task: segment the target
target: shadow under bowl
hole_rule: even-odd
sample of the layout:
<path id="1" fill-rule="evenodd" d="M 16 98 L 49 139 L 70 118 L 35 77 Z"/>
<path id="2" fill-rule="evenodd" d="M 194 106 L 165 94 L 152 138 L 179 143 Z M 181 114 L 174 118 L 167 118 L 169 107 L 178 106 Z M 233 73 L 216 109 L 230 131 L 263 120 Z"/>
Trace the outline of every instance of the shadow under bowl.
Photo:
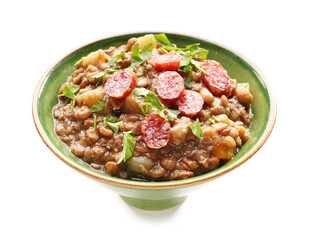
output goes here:
<path id="1" fill-rule="evenodd" d="M 126 43 L 129 38 L 141 36 L 149 33 L 143 32 L 141 33 L 132 33 L 106 38 L 81 47 L 65 56 L 59 61 L 51 66 L 41 78 L 34 92 L 32 109 L 34 121 L 37 129 L 42 139 L 48 147 L 57 157 L 76 170 L 101 183 L 110 189 L 119 193 L 124 200 L 129 204 L 140 209 L 151 210 L 159 210 L 172 207 L 184 201 L 189 192 L 194 190 L 208 181 L 218 177 L 230 171 L 243 163 L 255 154 L 262 146 L 269 136 L 273 128 L 276 118 L 276 101 L 264 76 L 260 70 L 248 59 L 236 51 L 213 42 L 197 37 L 171 33 L 166 34 L 170 41 L 181 47 L 194 43 L 200 43 L 200 46 L 209 50 L 208 59 L 213 59 L 221 63 L 227 71 L 231 78 L 235 78 L 239 82 L 248 82 L 250 85 L 250 90 L 253 96 L 252 111 L 254 115 L 250 130 L 251 135 L 248 141 L 243 145 L 238 153 L 228 162 L 219 168 L 209 173 L 187 179 L 161 182 L 142 182 L 117 178 L 98 171 L 92 168 L 81 160 L 74 156 L 56 134 L 54 130 L 54 122 L 52 114 L 52 108 L 58 103 L 58 91 L 60 87 L 75 70 L 75 63 L 82 57 L 91 52 L 101 49 L 106 49 L 112 46 L 119 46 Z"/>

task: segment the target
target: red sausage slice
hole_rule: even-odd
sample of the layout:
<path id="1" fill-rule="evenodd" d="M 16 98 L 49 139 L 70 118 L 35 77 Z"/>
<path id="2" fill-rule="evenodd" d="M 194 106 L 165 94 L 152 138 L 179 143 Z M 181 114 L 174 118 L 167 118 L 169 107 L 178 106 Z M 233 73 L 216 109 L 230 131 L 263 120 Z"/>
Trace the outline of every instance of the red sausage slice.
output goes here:
<path id="1" fill-rule="evenodd" d="M 157 86 L 157 92 L 160 97 L 165 100 L 174 100 L 178 98 L 184 91 L 185 87 L 183 78 L 176 72 L 172 71 L 168 71 L 161 74 L 158 79 Z"/>
<path id="2" fill-rule="evenodd" d="M 144 118 L 141 122 L 140 127 L 143 139 L 149 148 L 156 149 L 162 148 L 162 147 L 166 146 L 170 138 L 170 124 L 169 122 L 165 122 L 165 120 L 157 114 L 154 114 Z"/>
<path id="3" fill-rule="evenodd" d="M 221 97 L 223 95 L 229 97 L 231 94 L 232 89 L 231 82 L 226 70 L 217 62 L 213 60 L 207 60 L 202 67 L 206 72 L 206 74 L 202 72 L 202 78 L 205 85 L 210 91 L 213 95 L 217 97 Z"/>
<path id="4" fill-rule="evenodd" d="M 183 94 L 176 100 L 176 104 L 178 105 L 178 109 L 180 110 L 182 114 L 189 117 L 193 117 L 197 115 L 202 109 L 204 103 L 203 99 L 199 93 L 195 91 L 187 90 L 185 90 Z"/>
<path id="5" fill-rule="evenodd" d="M 137 82 L 137 77 L 135 73 L 130 71 L 117 71 L 110 76 L 106 82 L 104 88 L 105 92 L 111 97 L 118 99 L 126 98 L 131 92 L 134 88 Z"/>
<path id="6" fill-rule="evenodd" d="M 179 55 L 174 55 L 165 54 L 161 55 L 156 55 L 152 57 L 148 60 L 148 63 L 158 71 L 176 71 L 179 69 L 180 63 L 183 57 Z"/>

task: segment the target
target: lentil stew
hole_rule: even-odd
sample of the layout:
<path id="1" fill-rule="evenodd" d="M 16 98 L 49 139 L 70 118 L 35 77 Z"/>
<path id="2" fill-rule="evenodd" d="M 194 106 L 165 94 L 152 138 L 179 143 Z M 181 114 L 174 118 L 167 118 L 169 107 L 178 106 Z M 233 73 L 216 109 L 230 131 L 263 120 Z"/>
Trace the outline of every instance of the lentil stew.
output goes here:
<path id="1" fill-rule="evenodd" d="M 95 169 L 120 178 L 144 181 L 158 181 L 182 179 L 199 175 L 212 171 L 231 159 L 248 139 L 252 115 L 250 107 L 253 99 L 247 83 L 239 83 L 230 77 L 224 68 L 216 61 L 207 59 L 208 51 L 197 44 L 181 47 L 171 44 L 164 34 L 157 34 L 128 39 L 127 44 L 104 50 L 100 49 L 89 54 L 76 63 L 76 69 L 59 90 L 59 101 L 53 110 L 56 133 L 75 156 L 81 159 Z"/>

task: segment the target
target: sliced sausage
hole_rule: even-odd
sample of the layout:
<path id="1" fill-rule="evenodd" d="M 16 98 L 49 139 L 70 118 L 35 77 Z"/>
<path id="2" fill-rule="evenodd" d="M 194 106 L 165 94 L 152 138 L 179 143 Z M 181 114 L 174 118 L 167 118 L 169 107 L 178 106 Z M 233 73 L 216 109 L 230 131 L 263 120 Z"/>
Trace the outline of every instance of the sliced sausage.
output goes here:
<path id="1" fill-rule="evenodd" d="M 170 124 L 169 122 L 165 122 L 165 120 L 157 114 L 154 114 L 144 118 L 141 122 L 140 127 L 143 139 L 148 147 L 154 149 L 158 149 L 163 147 L 166 146 L 170 138 Z"/>
<path id="2" fill-rule="evenodd" d="M 148 63 L 158 71 L 176 71 L 179 69 L 180 63 L 183 57 L 179 55 L 174 55 L 165 54 L 161 55 L 156 55 L 152 57 L 148 60 Z"/>
<path id="3" fill-rule="evenodd" d="M 116 99 L 120 99 L 125 98 L 129 95 L 134 88 L 137 82 L 137 77 L 135 73 L 130 71 L 117 71 L 110 76 L 106 82 L 104 88 L 105 92 L 111 97 Z"/>
<path id="4" fill-rule="evenodd" d="M 213 95 L 217 97 L 221 97 L 223 95 L 229 97 L 231 94 L 232 89 L 230 77 L 228 75 L 226 70 L 217 62 L 213 60 L 206 60 L 202 67 L 206 72 L 206 74 L 202 72 L 202 78 L 205 85 L 210 91 Z"/>
<path id="5" fill-rule="evenodd" d="M 197 115 L 202 109 L 204 103 L 203 99 L 199 93 L 195 91 L 187 90 L 185 90 L 183 94 L 175 101 L 178 108 L 184 116 L 193 117 Z"/>
<path id="6" fill-rule="evenodd" d="M 165 100 L 174 100 L 176 99 L 184 92 L 185 86 L 183 78 L 176 72 L 174 71 L 168 71 L 161 74 L 158 79 L 157 86 L 157 92 L 160 97 Z"/>

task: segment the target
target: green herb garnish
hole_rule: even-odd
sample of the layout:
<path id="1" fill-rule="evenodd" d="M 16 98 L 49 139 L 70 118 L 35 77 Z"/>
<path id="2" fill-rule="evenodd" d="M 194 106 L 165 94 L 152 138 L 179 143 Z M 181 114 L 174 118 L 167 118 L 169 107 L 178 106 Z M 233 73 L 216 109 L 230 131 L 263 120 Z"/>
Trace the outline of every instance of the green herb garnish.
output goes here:
<path id="1" fill-rule="evenodd" d="M 133 131 L 129 131 L 127 132 L 123 132 L 123 149 L 120 158 L 117 163 L 118 164 L 122 162 L 123 160 L 124 162 L 127 160 L 132 156 L 134 151 L 136 142 L 136 138 L 134 137 L 134 133 Z"/>
<path id="2" fill-rule="evenodd" d="M 141 50 L 139 50 L 139 43 L 135 43 L 132 48 L 131 64 L 131 68 L 134 69 L 136 65 L 139 65 L 143 63 L 149 59 L 152 55 L 152 50 L 153 44 L 151 43 L 145 44 Z"/>
<path id="3" fill-rule="evenodd" d="M 75 66 L 82 62 L 85 58 L 86 57 L 82 57 L 82 58 L 78 60 L 75 64 Z"/>
<path id="4" fill-rule="evenodd" d="M 179 47 L 166 44 L 165 45 L 161 43 L 163 45 L 163 49 L 168 50 L 173 50 L 179 52 L 177 53 L 183 56 L 183 58 L 180 64 L 179 71 L 187 72 L 188 76 L 185 80 L 185 85 L 188 89 L 192 87 L 192 74 L 193 68 L 197 68 L 198 69 L 204 73 L 206 73 L 206 71 L 200 66 L 202 66 L 202 62 L 194 60 L 200 57 L 204 59 L 206 59 L 208 54 L 208 50 L 201 48 L 199 43 L 195 43 L 190 45 L 188 45 L 184 48 L 179 48 Z"/>
<path id="5" fill-rule="evenodd" d="M 200 126 L 200 122 L 198 118 L 195 119 L 197 120 L 193 123 L 189 124 L 189 126 L 191 129 L 193 134 L 200 139 L 202 139 L 200 138 L 204 135 L 203 134 L 202 130 Z"/>
<path id="6" fill-rule="evenodd" d="M 146 91 L 142 94 L 138 96 L 144 96 L 145 98 L 145 103 L 147 104 L 163 118 L 164 118 L 167 122 L 169 118 L 172 122 L 173 121 L 178 117 L 176 116 L 181 113 L 180 112 L 179 110 L 168 109 L 163 106 L 163 105 L 155 95 L 155 93 L 153 92 L 149 92 L 145 95 Z M 145 89 L 145 90 L 149 91 L 146 89 Z M 136 92 L 133 93 L 136 94 Z"/>
<path id="7" fill-rule="evenodd" d="M 67 98 L 70 98 L 72 100 L 71 103 L 71 107 L 72 111 L 75 105 L 75 94 L 80 88 L 80 86 L 78 85 L 73 84 L 70 86 L 64 86 L 63 92 L 64 93 L 59 95 L 59 96 L 63 96 Z"/>
<path id="8" fill-rule="evenodd" d="M 102 78 L 102 84 L 104 87 L 105 81 L 106 83 L 106 78 L 108 74 L 111 74 L 117 71 L 118 70 L 111 69 L 107 69 L 103 71 L 96 74 L 90 77 L 93 78 Z"/>
<path id="9" fill-rule="evenodd" d="M 220 122 L 220 121 L 217 117 L 213 115 L 212 117 L 216 122 Z"/>
<path id="10" fill-rule="evenodd" d="M 163 33 L 159 34 L 156 34 L 152 36 L 152 40 L 158 44 L 160 44 L 167 47 L 167 46 L 172 47 L 172 45 L 165 34 Z"/>
<path id="11" fill-rule="evenodd" d="M 146 103 L 145 107 L 145 111 L 144 109 L 141 105 L 140 107 L 142 112 L 145 116 L 148 116 L 148 108 L 149 104 L 147 103 Z"/>
<path id="12" fill-rule="evenodd" d="M 126 49 L 122 51 L 118 54 L 112 57 L 107 63 L 109 66 L 112 66 L 116 61 L 122 57 L 127 50 L 128 49 Z"/>
<path id="13" fill-rule="evenodd" d="M 206 74 L 206 71 L 203 69 L 201 67 L 203 63 L 195 60 L 193 59 L 191 59 L 191 61 L 192 65 L 198 69 L 202 72 Z"/>
<path id="14" fill-rule="evenodd" d="M 96 129 L 97 117 L 98 116 L 94 115 L 94 126 L 93 124 L 95 131 Z"/>
<path id="15" fill-rule="evenodd" d="M 108 115 L 108 117 L 102 117 L 103 123 L 103 124 L 108 126 L 109 127 L 116 133 L 120 132 L 119 131 L 119 127 L 123 122 L 124 121 L 117 122 L 118 118 L 116 117 L 112 117 L 111 119 Z"/>
<path id="16" fill-rule="evenodd" d="M 99 100 L 97 104 L 96 102 L 91 108 L 89 111 L 90 112 L 98 112 L 103 110 L 104 108 L 104 107 L 106 100 Z"/>
<path id="17" fill-rule="evenodd" d="M 139 97 L 143 97 L 147 95 L 147 94 L 151 92 L 147 89 L 145 88 L 135 88 L 133 92 L 133 94 Z"/>
<path id="18" fill-rule="evenodd" d="M 209 121 L 213 124 L 216 122 L 218 122 L 219 124 L 220 120 L 215 116 L 213 114 L 211 118 L 209 118 Z"/>

